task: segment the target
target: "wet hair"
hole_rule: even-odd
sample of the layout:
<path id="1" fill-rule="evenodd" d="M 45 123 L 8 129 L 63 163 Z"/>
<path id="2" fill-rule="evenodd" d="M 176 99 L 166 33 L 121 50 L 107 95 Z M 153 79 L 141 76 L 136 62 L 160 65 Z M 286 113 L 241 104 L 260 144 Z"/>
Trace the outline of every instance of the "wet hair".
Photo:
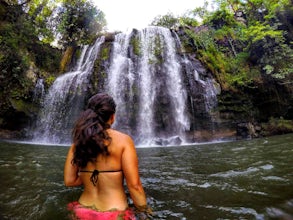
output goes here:
<path id="1" fill-rule="evenodd" d="M 94 162 L 99 154 L 103 154 L 108 155 L 109 153 L 107 148 L 111 141 L 111 139 L 107 132 L 107 129 L 110 128 L 110 124 L 107 123 L 116 110 L 116 105 L 112 97 L 107 94 L 103 93 L 98 93 L 90 98 L 88 102 L 87 109 L 83 112 L 81 114 L 75 125 L 72 133 L 73 139 L 73 143 L 75 146 L 75 150 L 73 159 L 71 163 L 75 164 L 79 167 L 85 167 L 88 162 Z"/>

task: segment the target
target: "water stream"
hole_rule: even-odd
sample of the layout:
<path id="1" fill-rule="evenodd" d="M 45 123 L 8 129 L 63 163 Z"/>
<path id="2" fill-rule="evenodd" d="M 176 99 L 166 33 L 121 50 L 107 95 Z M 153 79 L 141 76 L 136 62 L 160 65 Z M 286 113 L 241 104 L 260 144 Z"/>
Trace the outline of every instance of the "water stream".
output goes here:
<path id="1" fill-rule="evenodd" d="M 114 98 L 117 103 L 118 109 L 116 127 L 129 131 L 136 138 L 138 143 L 147 145 L 153 142 L 156 137 L 167 138 L 176 135 L 183 138 L 184 131 L 189 130 L 190 125 L 186 107 L 187 96 L 182 81 L 181 67 L 179 61 L 179 57 L 176 56 L 176 47 L 175 40 L 168 29 L 156 27 L 150 27 L 139 32 L 136 37 L 132 32 L 126 34 L 122 33 L 117 35 L 114 42 L 114 49 L 113 56 L 108 77 L 108 85 L 107 90 Z M 156 118 L 163 117 L 163 113 L 156 111 L 158 104 L 169 110 L 166 114 L 169 120 L 158 122 Z M 134 40 L 141 56 L 129 56 L 128 51 Z M 131 125 L 125 123 L 125 118 L 129 119 L 134 118 L 135 122 Z M 158 123 L 165 123 L 165 129 L 158 129 Z M 131 115 L 133 111 L 137 111 L 134 117 Z"/>
<path id="2" fill-rule="evenodd" d="M 81 55 L 73 71 L 71 71 L 58 77 L 48 91 L 42 103 L 43 107 L 33 129 L 33 141 L 41 143 L 70 143 L 71 139 L 70 131 L 73 126 L 74 122 L 80 113 L 84 105 L 84 97 L 87 91 L 89 76 L 92 72 L 93 65 L 99 51 L 100 45 L 104 42 L 104 38 L 99 38 L 92 47 L 84 46 L 82 50 Z"/>
<path id="3" fill-rule="evenodd" d="M 280 136 L 244 141 L 217 143 L 213 143 L 202 145 L 163 147 L 137 147 L 139 159 L 140 175 L 147 194 L 148 200 L 154 211 L 154 219 L 158 220 L 231 219 L 244 219 L 273 220 L 280 219 L 293 220 L 293 134 Z M 66 188 L 63 183 L 63 167 L 65 160 L 68 146 L 49 146 L 18 143 L 0 142 L 0 176 L 1 180 L 0 201 L 0 218 L 5 220 L 36 219 L 44 220 L 48 219 L 67 219 L 66 204 L 78 198 L 82 188 Z"/>

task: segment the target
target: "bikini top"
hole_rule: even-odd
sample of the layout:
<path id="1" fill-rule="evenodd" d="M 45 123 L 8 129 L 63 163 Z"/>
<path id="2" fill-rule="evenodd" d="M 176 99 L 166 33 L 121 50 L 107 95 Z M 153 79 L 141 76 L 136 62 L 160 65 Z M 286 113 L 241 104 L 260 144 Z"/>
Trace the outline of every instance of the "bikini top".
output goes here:
<path id="1" fill-rule="evenodd" d="M 93 173 L 92 174 L 90 178 L 90 179 L 94 186 L 96 186 L 97 180 L 98 182 L 98 177 L 99 173 L 103 173 L 116 172 L 122 172 L 122 170 L 101 170 L 101 171 L 94 169 L 96 170 L 91 171 L 85 170 L 80 170 L 79 172 Z"/>

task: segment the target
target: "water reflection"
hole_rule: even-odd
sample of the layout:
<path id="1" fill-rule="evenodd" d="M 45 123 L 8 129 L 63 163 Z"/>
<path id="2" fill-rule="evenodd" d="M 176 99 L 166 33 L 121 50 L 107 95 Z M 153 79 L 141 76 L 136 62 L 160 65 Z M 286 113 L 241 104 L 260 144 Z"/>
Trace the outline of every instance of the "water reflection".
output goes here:
<path id="1" fill-rule="evenodd" d="M 154 210 L 155 219 L 270 219 L 293 219 L 293 134 L 257 140 L 190 146 L 147 148 L 138 148 L 142 180 L 147 192 L 148 199 Z M 0 172 L 1 184 L 0 219 L 67 219 L 66 204 L 77 199 L 80 193 L 81 188 L 66 188 L 63 184 L 63 166 L 68 148 L 63 146 L 43 146 L 15 143 L 0 142 Z"/>

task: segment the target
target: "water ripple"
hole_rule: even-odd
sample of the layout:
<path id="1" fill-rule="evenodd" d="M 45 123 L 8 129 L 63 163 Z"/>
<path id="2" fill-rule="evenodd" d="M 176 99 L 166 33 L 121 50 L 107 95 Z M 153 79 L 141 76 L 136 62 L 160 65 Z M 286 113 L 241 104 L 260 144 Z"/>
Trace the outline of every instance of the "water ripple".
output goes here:
<path id="1" fill-rule="evenodd" d="M 209 175 L 212 177 L 225 177 L 223 178 L 232 177 L 246 175 L 248 175 L 252 173 L 255 173 L 259 171 L 259 169 L 255 167 L 250 167 L 245 170 L 241 171 L 230 170 L 226 172 L 221 172 L 214 174 Z"/>

